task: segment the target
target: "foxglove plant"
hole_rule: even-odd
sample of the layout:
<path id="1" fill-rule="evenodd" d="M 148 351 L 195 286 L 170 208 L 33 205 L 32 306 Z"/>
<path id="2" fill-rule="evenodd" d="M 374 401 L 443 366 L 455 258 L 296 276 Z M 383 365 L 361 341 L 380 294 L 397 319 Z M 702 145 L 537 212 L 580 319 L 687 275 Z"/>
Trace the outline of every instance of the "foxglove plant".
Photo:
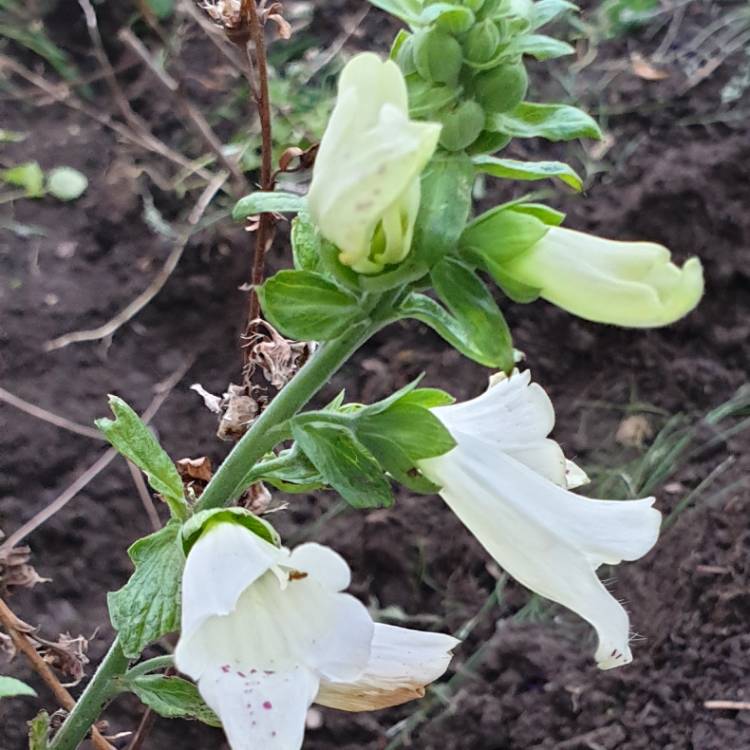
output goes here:
<path id="1" fill-rule="evenodd" d="M 601 136 L 595 121 L 574 106 L 527 101 L 526 55 L 543 60 L 571 53 L 570 47 L 538 30 L 572 5 L 564 0 L 454 0 L 372 0 L 404 23 L 387 60 L 369 51 L 352 57 L 340 73 L 336 105 L 321 142 L 308 193 L 255 192 L 238 201 L 233 216 L 241 221 L 258 214 L 294 214 L 291 236 L 293 266 L 268 278 L 257 290 L 265 319 L 291 340 L 317 342 L 315 352 L 254 420 L 198 497 L 185 488 L 175 466 L 131 408 L 117 397 L 110 401 L 116 419 L 97 423 L 110 442 L 145 473 L 152 487 L 170 507 L 171 521 L 129 549 L 136 570 L 127 584 L 108 598 L 116 639 L 81 698 L 51 742 L 50 750 L 74 750 L 113 694 L 130 690 L 157 713 L 222 725 L 234 750 L 263 747 L 296 750 L 302 745 L 306 710 L 313 703 L 360 712 L 413 700 L 448 669 L 456 640 L 449 635 L 415 631 L 374 622 L 364 605 L 344 592 L 351 579 L 348 564 L 332 550 L 310 542 L 288 551 L 267 521 L 237 506 L 247 489 L 261 481 L 289 494 L 331 489 L 355 509 L 391 507 L 394 481 L 416 493 L 439 494 L 502 568 L 526 587 L 574 611 L 594 626 L 600 639 L 595 658 L 603 670 L 630 662 L 628 614 L 595 575 L 598 567 L 641 558 L 656 543 L 661 520 L 652 497 L 618 502 L 572 494 L 587 479 L 550 437 L 555 410 L 542 388 L 517 370 L 518 354 L 489 279 L 503 292 L 502 302 L 528 303 L 540 297 L 588 320 L 633 327 L 653 327 L 672 323 L 695 308 L 704 290 L 700 262 L 692 258 L 680 269 L 660 244 L 613 242 L 563 228 L 561 212 L 521 198 L 473 216 L 473 185 L 478 174 L 518 181 L 556 179 L 579 191 L 583 183 L 572 167 L 560 162 L 525 162 L 496 155 L 513 138 L 541 137 L 554 141 Z M 471 361 L 500 372 L 487 393 L 460 405 L 442 390 L 418 387 L 417 381 L 375 404 L 344 403 L 343 394 L 322 409 L 307 409 L 308 403 L 360 346 L 379 330 L 405 318 L 419 320 Z M 149 644 L 174 631 L 180 634 L 175 657 L 159 657 L 131 666 Z M 194 681 L 158 672 L 169 664 Z"/>

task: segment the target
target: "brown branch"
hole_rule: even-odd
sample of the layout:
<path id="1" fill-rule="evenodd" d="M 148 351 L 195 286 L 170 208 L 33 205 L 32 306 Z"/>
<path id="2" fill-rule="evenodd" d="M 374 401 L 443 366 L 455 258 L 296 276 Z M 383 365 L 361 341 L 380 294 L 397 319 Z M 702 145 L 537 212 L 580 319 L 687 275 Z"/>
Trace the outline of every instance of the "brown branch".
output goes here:
<path id="1" fill-rule="evenodd" d="M 147 516 L 154 531 L 158 531 L 161 528 L 162 524 L 152 498 L 142 474 L 141 470 L 130 461 L 127 461 L 127 465 Z"/>
<path id="2" fill-rule="evenodd" d="M 58 512 L 100 473 L 105 469 L 118 454 L 113 447 L 107 451 L 65 490 L 60 496 L 36 514 L 26 523 L 8 537 L 0 547 L 0 551 L 6 551 L 16 546 L 26 537 Z M 182 379 L 195 361 L 191 358 L 177 370 L 166 380 L 156 386 L 156 394 L 147 408 L 140 417 L 147 425 L 153 418 L 178 382 Z"/>
<path id="3" fill-rule="evenodd" d="M 13 394 L 0 385 L 0 400 L 15 408 L 40 420 L 44 421 L 57 427 L 79 435 L 98 440 L 105 440 L 104 436 L 96 429 L 79 424 L 40 407 Z"/>
<path id="4" fill-rule="evenodd" d="M 50 667 L 36 649 L 31 641 L 24 632 L 18 619 L 2 598 L 0 598 L 0 623 L 7 632 L 17 650 L 25 655 L 35 672 L 39 675 L 51 691 L 58 703 L 67 711 L 71 711 L 75 705 L 75 700 L 69 692 L 60 682 Z M 115 750 L 94 726 L 91 731 L 92 743 L 97 750 Z"/>
<path id="5" fill-rule="evenodd" d="M 274 187 L 274 179 L 272 165 L 272 154 L 273 146 L 267 60 L 264 33 L 254 0 L 242 0 L 241 15 L 247 21 L 254 49 L 255 57 L 254 66 L 249 47 L 246 42 L 245 48 L 249 69 L 257 69 L 257 85 L 253 93 L 259 116 L 261 128 L 261 191 L 272 191 Z M 260 316 L 260 308 L 257 288 L 263 281 L 265 266 L 265 255 L 272 241 L 274 232 L 274 220 L 272 214 L 262 213 L 260 217 L 256 233 L 254 255 L 251 276 L 251 286 L 248 313 L 243 339 L 244 343 L 251 339 L 254 329 L 255 322 Z M 247 366 L 251 352 L 249 347 L 243 345 L 244 361 Z"/>
<path id="6" fill-rule="evenodd" d="M 197 225 L 214 197 L 227 179 L 227 174 L 223 172 L 213 178 L 206 187 L 196 203 L 187 220 L 187 227 L 181 234 L 162 267 L 147 288 L 111 319 L 97 328 L 70 332 L 47 342 L 44 346 L 46 352 L 62 348 L 71 344 L 89 341 L 96 341 L 110 336 L 139 313 L 162 289 L 175 269 Z"/>

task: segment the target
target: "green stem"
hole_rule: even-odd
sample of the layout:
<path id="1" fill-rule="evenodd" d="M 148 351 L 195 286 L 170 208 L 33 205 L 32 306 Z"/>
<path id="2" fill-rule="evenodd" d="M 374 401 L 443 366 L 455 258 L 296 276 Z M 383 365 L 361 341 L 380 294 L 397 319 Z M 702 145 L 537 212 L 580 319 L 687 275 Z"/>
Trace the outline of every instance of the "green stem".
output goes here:
<path id="1" fill-rule="evenodd" d="M 324 343 L 310 360 L 280 392 L 225 459 L 205 489 L 197 506 L 198 511 L 224 506 L 236 499 L 247 486 L 246 481 L 254 464 L 278 443 L 278 433 L 274 428 L 294 416 L 320 389 L 341 366 L 383 323 L 371 321 L 353 326 L 349 331 L 338 338 Z"/>
<path id="2" fill-rule="evenodd" d="M 166 655 L 155 657 L 141 662 L 130 669 L 125 675 L 125 680 L 131 680 L 151 672 L 167 668 L 174 666 L 174 659 L 173 655 Z"/>
<path id="3" fill-rule="evenodd" d="M 125 673 L 129 664 L 116 638 L 94 675 L 51 743 L 48 750 L 75 750 L 84 739 L 91 728 L 98 719 L 106 703 L 113 695 L 113 679 Z"/>

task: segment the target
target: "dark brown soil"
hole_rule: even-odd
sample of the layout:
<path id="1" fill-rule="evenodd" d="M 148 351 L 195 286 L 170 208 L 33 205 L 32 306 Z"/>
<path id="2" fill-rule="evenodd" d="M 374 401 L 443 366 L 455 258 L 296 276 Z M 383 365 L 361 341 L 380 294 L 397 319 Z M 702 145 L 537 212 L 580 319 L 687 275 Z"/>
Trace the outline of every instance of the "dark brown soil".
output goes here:
<path id="1" fill-rule="evenodd" d="M 677 326 L 657 331 L 627 331 L 581 322 L 544 303 L 508 309 L 517 344 L 558 407 L 557 437 L 584 466 L 625 461 L 613 437 L 625 411 L 649 412 L 657 429 L 664 421 L 658 413 L 699 415 L 728 399 L 746 380 L 750 349 L 750 139 L 743 119 L 721 122 L 724 110 L 747 111 L 748 98 L 723 106 L 720 91 L 746 57 L 732 56 L 713 74 L 685 92 L 686 72 L 675 64 L 664 82 L 641 81 L 629 67 L 630 52 L 647 55 L 659 45 L 664 29 L 651 40 L 647 32 L 602 44 L 594 61 L 568 82 L 594 106 L 618 109 L 606 122 L 614 143 L 601 162 L 577 146 L 565 149 L 534 143 L 513 146 L 513 155 L 540 158 L 556 153 L 598 168 L 584 197 L 557 192 L 546 200 L 568 211 L 568 225 L 623 239 L 648 238 L 668 244 L 680 259 L 696 254 L 705 261 L 708 294 L 698 310 Z M 658 490 L 659 505 L 666 513 L 730 456 L 733 460 L 666 533 L 647 559 L 619 568 L 611 588 L 627 602 L 638 639 L 632 666 L 602 674 L 593 665 L 591 631 L 567 613 L 548 609 L 545 619 L 513 619 L 529 600 L 526 592 L 511 582 L 459 649 L 452 669 L 465 677 L 448 703 L 432 699 L 426 722 L 413 721 L 412 746 L 425 750 L 739 750 L 750 747 L 750 711 L 707 709 L 705 700 L 750 701 L 750 492 L 744 478 L 750 468 L 750 436 L 741 430 L 709 451 L 698 452 Z M 227 448 L 214 438 L 215 422 L 188 387 L 197 381 L 216 393 L 238 374 L 237 342 L 249 263 L 246 236 L 226 221 L 191 244 L 162 293 L 108 344 L 81 344 L 44 354 L 43 342 L 67 330 L 97 326 L 147 286 L 170 246 L 145 223 L 140 194 L 151 181 L 136 169 L 155 157 L 129 149 L 88 118 L 58 106 L 35 107 L 6 99 L 0 103 L 3 127 L 32 133 L 25 143 L 1 147 L 3 163 L 36 158 L 45 169 L 64 162 L 87 173 L 92 183 L 83 199 L 68 205 L 48 199 L 3 205 L 2 217 L 44 228 L 45 236 L 24 239 L 0 230 L 0 383 L 13 393 L 85 425 L 106 412 L 106 393 L 115 392 L 143 410 L 156 385 L 190 357 L 196 361 L 153 421 L 165 448 L 175 457 L 209 455 L 218 460 Z M 421 626 L 457 630 L 475 615 L 493 592 L 499 573 L 479 546 L 438 499 L 402 495 L 395 510 L 336 514 L 319 526 L 310 526 L 338 502 L 330 495 L 296 497 L 273 520 L 289 541 L 307 533 L 339 550 L 353 565 L 355 593 L 372 606 L 399 608 Z M 60 513 L 30 537 L 35 566 L 53 582 L 13 596 L 12 607 L 50 637 L 65 631 L 91 636 L 90 656 L 96 663 L 111 638 L 104 595 L 126 581 L 130 568 L 125 547 L 150 529 L 129 474 L 119 458 Z M 61 493 L 105 448 L 0 405 L 0 529 L 10 532 Z M 488 372 L 464 360 L 421 326 L 404 324 L 381 334 L 329 385 L 331 393 L 345 386 L 351 398 L 378 398 L 425 370 L 428 382 L 465 397 L 481 390 Z M 391 728 L 421 707 L 411 704 L 391 711 L 356 716 L 324 710 L 322 727 L 307 733 L 309 750 L 384 750 L 398 733 Z M 158 720 L 144 748 L 225 747 L 220 733 L 194 724 Z M 1 750 L 20 750 L 36 704 L 26 699 L 0 702 Z M 676 34 L 675 50 L 732 4 L 693 2 Z M 141 712 L 134 700 L 122 698 L 106 714 L 113 732 L 133 729 Z M 56 40 L 87 61 L 84 27 L 63 23 L 57 10 Z M 339 33 L 340 17 L 328 9 L 312 28 L 326 41 Z M 54 709 L 54 701 L 18 658 L 7 669 L 39 686 L 42 704 Z M 175 197 L 155 191 L 156 202 L 168 220 L 180 210 Z M 378 41 L 389 37 L 373 12 L 366 27 Z M 275 247 L 274 265 L 289 264 L 284 238 Z M 199 47 L 205 71 L 219 64 L 210 48 Z M 605 89 L 598 85 L 618 64 L 623 70 Z M 366 32 L 350 40 L 354 47 L 372 43 Z M 165 115 L 168 104 L 156 102 L 152 116 Z M 537 85 L 560 91 L 543 75 Z M 110 106 L 102 89 L 100 107 Z"/>

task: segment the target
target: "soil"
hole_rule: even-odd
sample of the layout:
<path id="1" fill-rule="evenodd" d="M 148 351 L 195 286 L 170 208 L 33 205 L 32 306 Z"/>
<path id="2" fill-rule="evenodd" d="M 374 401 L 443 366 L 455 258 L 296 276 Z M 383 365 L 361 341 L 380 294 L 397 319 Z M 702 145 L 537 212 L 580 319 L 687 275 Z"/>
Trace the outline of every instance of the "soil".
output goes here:
<path id="1" fill-rule="evenodd" d="M 657 490 L 659 506 L 666 514 L 714 470 L 718 477 L 664 534 L 654 551 L 640 562 L 619 567 L 611 589 L 627 602 L 637 638 L 633 665 L 604 674 L 593 666 L 591 629 L 559 609 L 529 609 L 527 591 L 509 581 L 498 605 L 486 608 L 453 662 L 451 673 L 463 676 L 448 702 L 428 698 L 424 717 L 418 704 L 361 716 L 321 710 L 321 725 L 306 735 L 309 750 L 384 750 L 395 737 L 422 750 L 740 750 L 750 747 L 750 711 L 707 709 L 709 700 L 750 701 L 750 488 L 750 434 L 740 430 L 691 455 Z M 723 117 L 723 111 L 747 111 L 748 97 L 726 106 L 720 92 L 747 59 L 740 52 L 688 89 L 692 69 L 666 64 L 667 79 L 647 82 L 632 72 L 630 53 L 651 54 L 664 36 L 664 28 L 654 35 L 648 29 L 600 44 L 596 58 L 565 81 L 592 106 L 611 110 L 604 123 L 613 143 L 607 154 L 540 143 L 513 144 L 510 153 L 520 158 L 568 157 L 591 172 L 583 197 L 557 190 L 545 200 L 569 213 L 566 225 L 622 239 L 653 239 L 671 247 L 679 259 L 698 254 L 706 265 L 707 295 L 696 313 L 664 330 L 630 331 L 584 323 L 548 305 L 506 306 L 517 346 L 558 407 L 557 440 L 584 466 L 618 465 L 641 454 L 619 447 L 614 438 L 624 414 L 643 414 L 657 430 L 667 414 L 701 415 L 729 398 L 745 383 L 750 352 L 750 139 L 743 119 Z M 107 412 L 105 394 L 115 392 L 141 411 L 152 398 L 154 387 L 187 361 L 193 362 L 152 423 L 171 456 L 222 456 L 228 448 L 214 437 L 216 423 L 188 386 L 197 382 L 218 393 L 239 373 L 238 343 L 249 263 L 247 237 L 227 220 L 193 240 L 166 286 L 148 307 L 107 342 L 78 344 L 45 354 L 44 342 L 68 330 L 98 326 L 138 294 L 152 278 L 171 246 L 144 218 L 142 195 L 149 185 L 161 213 L 171 221 L 181 209 L 175 195 L 156 189 L 142 167 L 158 160 L 131 148 L 87 117 L 57 105 L 39 106 L 5 97 L 0 104 L 3 127 L 31 133 L 24 143 L 2 146 L 3 163 L 35 159 L 45 168 L 65 163 L 87 173 L 92 185 L 77 203 L 26 200 L 3 206 L 2 218 L 41 228 L 45 235 L 24 238 L 0 229 L 0 384 L 19 396 L 85 425 Z M 454 632 L 483 609 L 501 574 L 439 499 L 401 495 L 395 511 L 336 512 L 337 500 L 329 494 L 296 497 L 273 520 L 288 541 L 311 535 L 341 552 L 354 568 L 354 593 L 373 607 L 395 607 L 413 624 Z M 49 637 L 66 632 L 90 637 L 90 659 L 96 664 L 112 635 L 106 612 L 105 592 L 121 587 L 131 572 L 126 546 L 150 529 L 125 464 L 118 459 L 65 508 L 29 538 L 35 567 L 52 581 L 11 597 L 13 609 Z M 0 403 L 0 526 L 7 534 L 51 501 L 105 450 L 90 439 L 69 434 Z M 346 387 L 350 399 L 377 399 L 426 370 L 426 381 L 466 398 L 482 390 L 488 371 L 461 358 L 428 330 L 410 323 L 381 333 L 333 380 L 324 396 Z M 224 747 L 223 735 L 202 725 L 158 719 L 144 747 Z M 138 108 L 166 138 L 176 126 L 168 104 L 138 73 L 123 74 Z M 1 750 L 26 748 L 25 723 L 38 709 L 32 700 L 0 702 Z M 733 4 L 692 2 L 676 30 L 671 49 L 678 50 Z M 93 69 L 84 26 L 58 10 L 48 19 L 55 40 Z M 328 43 L 339 33 L 353 5 L 336 4 L 317 13 L 311 30 Z M 347 43 L 352 49 L 386 42 L 392 32 L 374 11 Z M 142 709 L 129 698 L 118 700 L 105 714 L 112 733 L 134 729 Z M 186 36 L 183 58 L 212 72 L 222 63 L 196 34 Z M 52 710 L 55 701 L 18 658 L 6 669 L 38 686 L 41 702 Z M 272 266 L 289 264 L 288 246 L 282 233 L 273 250 Z M 124 19 L 102 4 L 102 26 L 115 29 Z M 543 68 L 537 69 L 537 87 L 561 92 Z M 488 204 L 519 186 L 489 187 Z M 412 732 L 398 734 L 397 722 L 409 719 Z M 101 107 L 109 106 L 105 90 L 95 85 Z"/>

